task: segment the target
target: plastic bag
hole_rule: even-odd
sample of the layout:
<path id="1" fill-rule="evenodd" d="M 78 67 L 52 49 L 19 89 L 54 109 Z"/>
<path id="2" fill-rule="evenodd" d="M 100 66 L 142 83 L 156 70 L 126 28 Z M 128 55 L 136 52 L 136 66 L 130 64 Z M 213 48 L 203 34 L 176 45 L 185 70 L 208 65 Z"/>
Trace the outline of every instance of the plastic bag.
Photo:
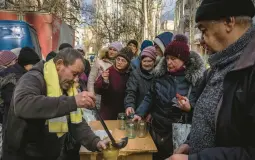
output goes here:
<path id="1" fill-rule="evenodd" d="M 191 125 L 190 124 L 174 123 L 172 124 L 173 140 L 173 147 L 174 151 L 176 149 L 186 141 L 187 137 L 190 132 L 191 128 Z"/>

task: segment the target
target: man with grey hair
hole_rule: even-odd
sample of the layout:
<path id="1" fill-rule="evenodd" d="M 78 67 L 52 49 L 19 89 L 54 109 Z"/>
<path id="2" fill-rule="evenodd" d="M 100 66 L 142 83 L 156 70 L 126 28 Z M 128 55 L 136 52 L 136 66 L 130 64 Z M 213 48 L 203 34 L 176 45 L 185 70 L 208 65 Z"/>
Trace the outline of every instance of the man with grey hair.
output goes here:
<path id="1" fill-rule="evenodd" d="M 76 84 L 79 74 L 84 71 L 83 57 L 79 52 L 71 48 L 67 48 L 60 51 L 55 58 L 45 63 L 42 61 L 38 63 L 20 79 L 16 86 L 10 106 L 5 133 L 3 145 L 3 160 L 67 160 L 64 158 L 67 151 L 72 150 L 72 141 L 68 135 L 69 132 L 73 138 L 88 149 L 92 151 L 101 150 L 106 148 L 106 141 L 100 141 L 99 137 L 96 136 L 81 115 L 81 108 L 91 108 L 95 107 L 95 97 L 93 93 L 85 92 L 77 93 Z"/>
<path id="2" fill-rule="evenodd" d="M 255 159 L 255 100 L 254 96 L 255 90 L 255 28 L 252 24 L 252 18 L 255 14 L 255 7 L 251 0 L 203 0 L 197 11 L 196 16 L 197 25 L 202 33 L 202 43 L 210 52 L 209 63 L 211 68 L 206 72 L 199 91 L 199 98 L 196 104 L 193 117 L 191 133 L 187 142 L 174 152 L 177 153 L 170 158 L 172 160 L 250 160 Z"/>

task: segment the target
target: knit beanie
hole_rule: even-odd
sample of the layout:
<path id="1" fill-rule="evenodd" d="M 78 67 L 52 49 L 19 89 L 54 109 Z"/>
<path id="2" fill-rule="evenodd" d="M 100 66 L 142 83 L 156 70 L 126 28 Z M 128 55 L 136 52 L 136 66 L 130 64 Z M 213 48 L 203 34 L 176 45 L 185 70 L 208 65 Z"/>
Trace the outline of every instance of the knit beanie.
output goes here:
<path id="1" fill-rule="evenodd" d="M 12 62 L 13 60 L 17 59 L 17 57 L 13 52 L 5 50 L 1 51 L 0 52 L 0 66 L 5 66 Z"/>
<path id="2" fill-rule="evenodd" d="M 171 42 L 173 37 L 173 33 L 169 32 L 164 32 L 162 33 L 155 37 L 157 38 L 154 39 L 154 43 L 159 46 L 162 52 L 164 53 L 165 51 L 166 46 Z"/>
<path id="3" fill-rule="evenodd" d="M 19 64 L 24 67 L 25 66 L 29 64 L 32 64 L 33 65 L 39 62 L 40 60 L 40 59 L 37 53 L 32 49 L 28 47 L 25 47 L 21 49 L 18 59 L 18 64 Z"/>
<path id="4" fill-rule="evenodd" d="M 112 42 L 109 46 L 109 48 L 115 48 L 119 53 L 120 51 L 123 47 L 123 45 L 119 42 Z"/>
<path id="5" fill-rule="evenodd" d="M 54 56 L 55 58 L 57 54 L 53 51 L 49 53 L 46 58 L 46 61 L 48 61 L 54 58 Z"/>
<path id="6" fill-rule="evenodd" d="M 131 44 L 133 44 L 137 47 L 135 48 L 138 48 L 138 42 L 135 40 L 130 40 L 127 44 L 127 46 Z"/>
<path id="7" fill-rule="evenodd" d="M 154 46 L 151 46 L 147 47 L 143 50 L 141 55 L 142 59 L 145 57 L 149 57 L 155 61 L 156 61 L 156 56 L 157 58 L 156 51 L 156 50 Z"/>
<path id="8" fill-rule="evenodd" d="M 59 51 L 64 49 L 67 48 L 73 48 L 72 45 L 71 45 L 68 43 L 62 43 L 59 47 Z"/>
<path id="9" fill-rule="evenodd" d="M 255 14 L 255 8 L 253 3 L 252 0 L 203 0 L 201 4 L 198 8 L 196 14 L 195 22 L 210 20 L 218 20 L 222 18 L 225 18 L 233 16 L 246 16 L 253 17 Z"/>
<path id="10" fill-rule="evenodd" d="M 128 47 L 124 47 L 124 48 L 120 50 L 120 52 L 117 57 L 121 57 L 125 58 L 128 62 L 129 64 L 132 58 L 133 58 L 133 54 L 132 50 Z"/>
<path id="11" fill-rule="evenodd" d="M 183 60 L 181 61 L 187 62 L 189 60 L 190 52 L 189 47 L 187 43 L 188 42 L 181 39 L 177 39 L 179 40 L 175 40 L 170 43 L 166 48 L 164 55 L 165 56 L 169 55 L 177 58 Z"/>
<path id="12" fill-rule="evenodd" d="M 144 40 L 141 45 L 141 49 L 140 47 L 141 53 L 146 47 L 153 46 L 153 42 L 149 40 Z"/>

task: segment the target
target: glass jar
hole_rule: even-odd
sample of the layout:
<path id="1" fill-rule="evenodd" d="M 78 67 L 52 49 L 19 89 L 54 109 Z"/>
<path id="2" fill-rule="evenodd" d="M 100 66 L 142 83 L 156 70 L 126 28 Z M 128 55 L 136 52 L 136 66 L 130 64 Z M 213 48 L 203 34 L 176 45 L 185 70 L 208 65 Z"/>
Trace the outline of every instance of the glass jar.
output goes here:
<path id="1" fill-rule="evenodd" d="M 118 114 L 119 128 L 121 130 L 125 130 L 125 126 L 126 114 L 124 113 L 120 113 Z"/>
<path id="2" fill-rule="evenodd" d="M 126 123 L 126 134 L 129 139 L 134 139 L 136 136 L 136 123 L 131 120 L 128 120 Z"/>
<path id="3" fill-rule="evenodd" d="M 138 122 L 137 127 L 137 135 L 139 138 L 143 138 L 146 137 L 147 133 L 147 125 L 145 121 L 142 120 Z"/>

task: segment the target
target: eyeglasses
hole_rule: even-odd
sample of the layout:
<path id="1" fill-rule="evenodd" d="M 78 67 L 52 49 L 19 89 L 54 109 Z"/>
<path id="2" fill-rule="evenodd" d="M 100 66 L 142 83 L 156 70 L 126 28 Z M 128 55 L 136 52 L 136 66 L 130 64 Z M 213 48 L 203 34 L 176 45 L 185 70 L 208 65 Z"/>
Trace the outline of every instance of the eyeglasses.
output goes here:
<path id="1" fill-rule="evenodd" d="M 116 60 L 118 62 L 124 63 L 128 63 L 126 59 L 119 57 L 117 57 Z"/>
<path id="2" fill-rule="evenodd" d="M 118 51 L 114 48 L 110 47 L 109 50 L 116 51 Z"/>

